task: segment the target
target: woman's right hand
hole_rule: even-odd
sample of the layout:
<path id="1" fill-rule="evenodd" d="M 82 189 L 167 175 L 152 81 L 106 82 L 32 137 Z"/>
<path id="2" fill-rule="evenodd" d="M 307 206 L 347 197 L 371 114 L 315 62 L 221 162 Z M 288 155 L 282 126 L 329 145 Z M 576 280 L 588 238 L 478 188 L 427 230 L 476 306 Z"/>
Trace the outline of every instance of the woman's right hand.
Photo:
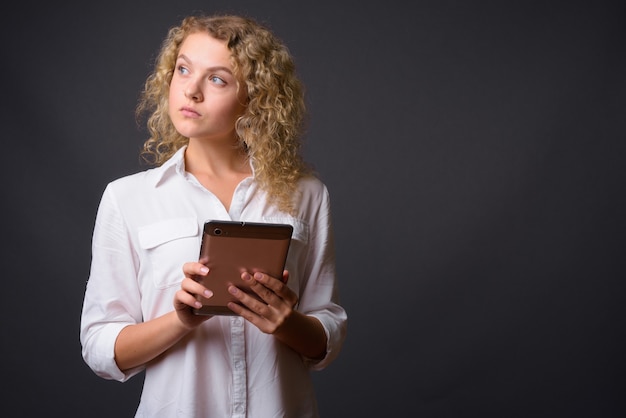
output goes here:
<path id="1" fill-rule="evenodd" d="M 191 309 L 197 306 L 196 295 L 201 294 L 209 298 L 213 294 L 201 284 L 192 279 L 197 276 L 206 276 L 209 272 L 204 264 L 196 262 L 190 262 L 183 265 L 184 278 L 181 283 L 181 288 L 176 292 L 173 302 L 174 310 L 151 320 L 126 326 L 120 332 L 115 342 L 115 359 L 119 368 L 124 371 L 144 364 L 160 355 L 175 344 L 183 337 L 210 317 L 206 315 L 195 315 Z"/>
<path id="2" fill-rule="evenodd" d="M 209 290 L 193 278 L 199 276 L 204 277 L 209 273 L 209 269 L 203 264 L 199 262 L 188 262 L 183 265 L 183 271 L 185 276 L 181 283 L 181 289 L 176 292 L 174 300 L 174 308 L 179 319 L 184 326 L 190 329 L 194 328 L 212 316 L 206 315 L 197 315 L 193 313 L 192 309 L 202 307 L 201 303 L 197 300 L 196 295 L 201 295 L 205 298 L 209 298 L 214 294 Z"/>

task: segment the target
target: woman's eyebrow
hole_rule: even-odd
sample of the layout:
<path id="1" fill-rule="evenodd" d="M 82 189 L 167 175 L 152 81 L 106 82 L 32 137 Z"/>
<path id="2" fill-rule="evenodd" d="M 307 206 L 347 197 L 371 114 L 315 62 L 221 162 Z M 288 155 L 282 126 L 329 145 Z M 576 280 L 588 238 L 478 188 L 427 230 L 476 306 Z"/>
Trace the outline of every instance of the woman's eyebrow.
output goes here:
<path id="1" fill-rule="evenodd" d="M 215 66 L 207 68 L 207 71 L 212 71 L 210 72 L 217 71 L 222 71 L 226 72 L 230 74 L 233 74 L 231 70 L 227 67 L 221 66 Z M 177 59 L 182 59 L 188 63 L 192 63 L 192 61 L 184 54 L 180 54 Z"/>

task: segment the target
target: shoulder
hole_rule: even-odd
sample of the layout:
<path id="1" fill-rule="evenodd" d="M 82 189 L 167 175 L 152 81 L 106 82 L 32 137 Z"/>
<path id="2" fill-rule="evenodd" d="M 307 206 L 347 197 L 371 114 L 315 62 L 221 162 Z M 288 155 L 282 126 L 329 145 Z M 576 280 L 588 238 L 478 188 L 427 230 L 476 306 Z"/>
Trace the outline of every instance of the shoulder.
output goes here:
<path id="1" fill-rule="evenodd" d="M 151 175 L 154 169 L 149 169 L 144 171 L 143 171 L 132 174 L 127 175 L 118 178 L 112 181 L 107 185 L 107 189 L 113 190 L 119 193 L 124 193 L 125 191 L 134 192 L 141 190 L 146 187 L 146 185 L 150 183 Z"/>
<path id="2" fill-rule="evenodd" d="M 330 206 L 330 199 L 328 189 L 325 183 L 316 176 L 310 175 L 300 179 L 298 183 L 297 196 L 298 201 L 297 206 L 304 213 L 315 213 L 321 210 L 328 211 Z"/>
<path id="3" fill-rule="evenodd" d="M 325 183 L 318 177 L 314 175 L 309 175 L 300 179 L 298 185 L 298 193 L 302 199 L 306 200 L 325 201 L 329 199 L 329 194 L 328 189 Z"/>
<path id="4" fill-rule="evenodd" d="M 170 159 L 160 166 L 149 168 L 139 172 L 121 177 L 109 183 L 108 188 L 115 190 L 121 193 L 128 192 L 133 193 L 155 189 L 161 184 L 166 183 L 171 179 L 177 178 L 177 173 L 184 170 L 183 163 L 184 147 L 176 152 Z"/>
<path id="5" fill-rule="evenodd" d="M 328 193 L 327 188 L 324 182 L 318 177 L 314 175 L 308 175 L 303 177 L 299 180 L 298 187 L 299 191 L 313 194 Z"/>
<path id="6" fill-rule="evenodd" d="M 161 167 L 157 167 L 120 177 L 108 183 L 105 189 L 104 194 L 110 198 L 120 202 L 128 201 L 131 202 L 145 198 L 157 190 L 159 182 L 163 179 Z"/>

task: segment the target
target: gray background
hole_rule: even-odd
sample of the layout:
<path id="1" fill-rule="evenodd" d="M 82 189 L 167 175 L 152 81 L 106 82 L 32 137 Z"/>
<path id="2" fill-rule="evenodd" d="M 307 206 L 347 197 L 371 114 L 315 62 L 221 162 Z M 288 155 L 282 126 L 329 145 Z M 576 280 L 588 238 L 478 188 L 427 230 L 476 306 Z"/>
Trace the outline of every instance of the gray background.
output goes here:
<path id="1" fill-rule="evenodd" d="M 140 394 L 141 376 L 123 384 L 97 378 L 82 361 L 78 336 L 80 309 L 90 261 L 90 240 L 97 205 L 106 182 L 141 169 L 137 153 L 146 135 L 133 116 L 136 99 L 167 29 L 191 11 L 244 13 L 266 23 L 290 47 L 307 90 L 311 121 L 306 138 L 306 154 L 330 189 L 333 202 L 341 296 L 350 318 L 348 338 L 339 359 L 314 377 L 323 417 L 400 416 L 441 417 L 621 417 L 626 415 L 625 259 L 626 9 L 624 1 L 532 1 L 514 2 L 430 1 L 398 2 L 181 1 L 21 2 L 2 6 L 2 165 L 2 273 L 3 392 L 0 409 L 5 416 L 132 416 Z"/>

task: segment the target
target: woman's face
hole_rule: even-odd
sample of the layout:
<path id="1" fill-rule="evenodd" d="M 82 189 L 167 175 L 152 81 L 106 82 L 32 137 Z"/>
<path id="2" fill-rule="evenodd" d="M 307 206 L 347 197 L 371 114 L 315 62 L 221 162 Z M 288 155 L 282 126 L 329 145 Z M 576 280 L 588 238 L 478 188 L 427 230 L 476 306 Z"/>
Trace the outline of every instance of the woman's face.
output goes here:
<path id="1" fill-rule="evenodd" d="M 234 129 L 235 122 L 245 109 L 246 95 L 244 89 L 239 89 L 237 80 L 234 74 L 230 60 L 231 55 L 225 42 L 215 39 L 203 31 L 187 35 L 180 48 L 169 90 L 169 115 L 177 131 L 183 136 L 204 141 L 225 141 L 232 142 L 236 137 Z"/>

